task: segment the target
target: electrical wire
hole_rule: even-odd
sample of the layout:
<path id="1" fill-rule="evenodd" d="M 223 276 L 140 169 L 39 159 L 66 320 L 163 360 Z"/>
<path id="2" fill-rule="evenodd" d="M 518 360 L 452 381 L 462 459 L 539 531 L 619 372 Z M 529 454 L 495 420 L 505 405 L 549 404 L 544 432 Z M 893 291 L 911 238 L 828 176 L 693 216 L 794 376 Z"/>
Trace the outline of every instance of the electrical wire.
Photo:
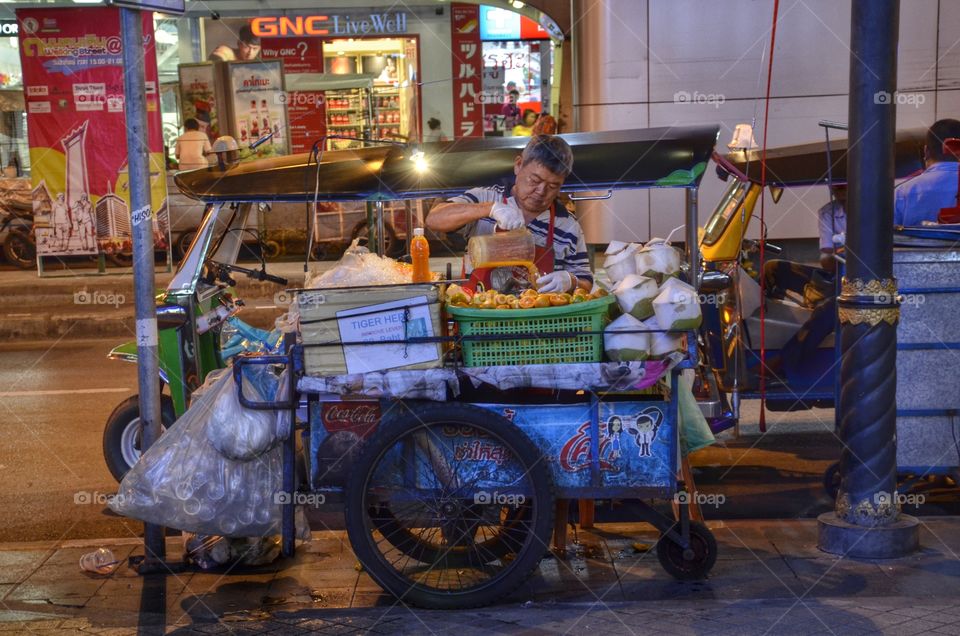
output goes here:
<path id="1" fill-rule="evenodd" d="M 779 8 L 779 0 L 774 0 L 769 55 L 768 59 L 767 78 L 764 111 L 763 136 L 761 155 L 761 177 L 760 182 L 761 190 L 760 194 L 761 204 L 760 217 L 761 229 L 759 259 L 760 273 L 760 370 L 759 385 L 761 402 L 760 406 L 759 427 L 761 432 L 766 432 L 766 422 L 765 418 L 766 404 L 766 363 L 765 330 L 765 277 L 763 273 L 765 262 L 766 225 L 765 220 L 765 195 L 767 167 L 766 159 L 767 147 L 767 138 L 772 72 L 775 50 L 775 42 Z"/>

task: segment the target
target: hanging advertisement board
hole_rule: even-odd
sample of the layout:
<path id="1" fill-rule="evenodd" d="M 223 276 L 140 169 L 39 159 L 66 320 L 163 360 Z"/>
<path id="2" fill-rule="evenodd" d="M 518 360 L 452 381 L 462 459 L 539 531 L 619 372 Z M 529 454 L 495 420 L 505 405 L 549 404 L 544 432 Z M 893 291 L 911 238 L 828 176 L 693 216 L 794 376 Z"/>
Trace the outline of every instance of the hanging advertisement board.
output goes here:
<path id="1" fill-rule="evenodd" d="M 289 133 L 283 77 L 283 64 L 281 60 L 257 60 L 257 61 L 225 63 L 225 89 L 229 107 L 232 132 L 240 147 L 242 160 L 288 154 Z M 256 148 L 250 148 L 259 142 Z"/>
<path id="2" fill-rule="evenodd" d="M 286 94 L 286 105 L 289 129 L 290 152 L 295 153 L 308 152 L 315 141 L 326 135 L 326 109 L 324 92 L 313 90 L 289 90 Z M 301 38 L 265 38 L 261 40 L 261 58 L 265 60 L 282 59 L 287 86 L 291 87 L 297 75 L 319 74 L 324 72 L 321 40 L 313 37 Z"/>
<path id="3" fill-rule="evenodd" d="M 120 12 L 116 7 L 87 7 L 83 8 L 17 9 L 17 18 L 20 25 L 20 52 L 26 96 L 37 248 L 38 256 L 97 254 L 128 254 L 132 252 L 124 97 Z M 143 65 L 146 81 L 151 203 L 157 247 L 166 248 L 170 241 L 153 22 L 151 13 L 143 13 Z"/>
<path id="4" fill-rule="evenodd" d="M 181 111 L 182 121 L 192 118 L 198 121 L 200 131 L 205 132 L 212 144 L 220 134 L 220 123 L 221 99 L 217 93 L 215 77 L 215 65 L 211 61 L 202 63 L 182 64 L 178 66 Z"/>
<path id="5" fill-rule="evenodd" d="M 451 15 L 451 37 L 454 119 L 454 137 L 483 137 L 483 103 L 482 81 L 483 59 L 479 28 L 479 6 L 465 3 L 452 3 L 450 7 Z"/>

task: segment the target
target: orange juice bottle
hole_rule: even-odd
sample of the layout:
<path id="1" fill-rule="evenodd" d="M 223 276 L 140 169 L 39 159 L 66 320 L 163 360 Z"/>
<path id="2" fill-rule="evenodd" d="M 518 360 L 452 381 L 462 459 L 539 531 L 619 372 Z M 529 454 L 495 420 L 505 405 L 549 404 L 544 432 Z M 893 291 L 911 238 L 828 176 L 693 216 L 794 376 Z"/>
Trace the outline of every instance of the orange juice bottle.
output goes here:
<path id="1" fill-rule="evenodd" d="M 429 245 L 424 233 L 424 228 L 415 228 L 413 237 L 410 248 L 411 258 L 413 268 L 412 279 L 413 283 L 418 283 L 431 282 L 432 278 L 429 262 Z"/>

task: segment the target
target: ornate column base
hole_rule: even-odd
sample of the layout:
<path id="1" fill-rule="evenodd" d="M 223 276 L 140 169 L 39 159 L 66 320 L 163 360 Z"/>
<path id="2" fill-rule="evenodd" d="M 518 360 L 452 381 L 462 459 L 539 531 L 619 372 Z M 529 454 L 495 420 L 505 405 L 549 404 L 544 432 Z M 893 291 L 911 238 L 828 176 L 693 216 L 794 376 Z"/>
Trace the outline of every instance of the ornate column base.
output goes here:
<path id="1" fill-rule="evenodd" d="M 822 551 L 847 557 L 866 559 L 884 559 L 902 557 L 919 550 L 919 521 L 914 517 L 900 513 L 896 521 L 886 525 L 871 527 L 858 526 L 844 521 L 834 512 L 822 513 L 818 518 L 818 548 Z"/>

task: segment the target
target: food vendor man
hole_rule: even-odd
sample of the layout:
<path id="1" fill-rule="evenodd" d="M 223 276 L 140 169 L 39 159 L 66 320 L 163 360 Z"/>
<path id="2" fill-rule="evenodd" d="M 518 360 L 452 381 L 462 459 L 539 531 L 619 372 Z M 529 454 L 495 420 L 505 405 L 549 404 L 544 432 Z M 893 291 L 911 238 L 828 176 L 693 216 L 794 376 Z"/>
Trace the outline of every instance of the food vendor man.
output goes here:
<path id="1" fill-rule="evenodd" d="M 467 238 L 478 235 L 492 234 L 498 230 L 515 230 L 525 227 L 533 235 L 536 248 L 536 266 L 540 274 L 535 286 L 542 293 L 573 292 L 578 286 L 589 291 L 594 285 L 582 230 L 577 220 L 557 199 L 563 184 L 573 167 L 573 154 L 571 148 L 561 137 L 552 135 L 537 135 L 532 137 L 514 163 L 514 181 L 506 186 L 473 188 L 434 208 L 426 219 L 426 226 L 436 232 L 459 232 Z M 503 287 L 485 279 L 485 286 L 506 291 Z"/>

